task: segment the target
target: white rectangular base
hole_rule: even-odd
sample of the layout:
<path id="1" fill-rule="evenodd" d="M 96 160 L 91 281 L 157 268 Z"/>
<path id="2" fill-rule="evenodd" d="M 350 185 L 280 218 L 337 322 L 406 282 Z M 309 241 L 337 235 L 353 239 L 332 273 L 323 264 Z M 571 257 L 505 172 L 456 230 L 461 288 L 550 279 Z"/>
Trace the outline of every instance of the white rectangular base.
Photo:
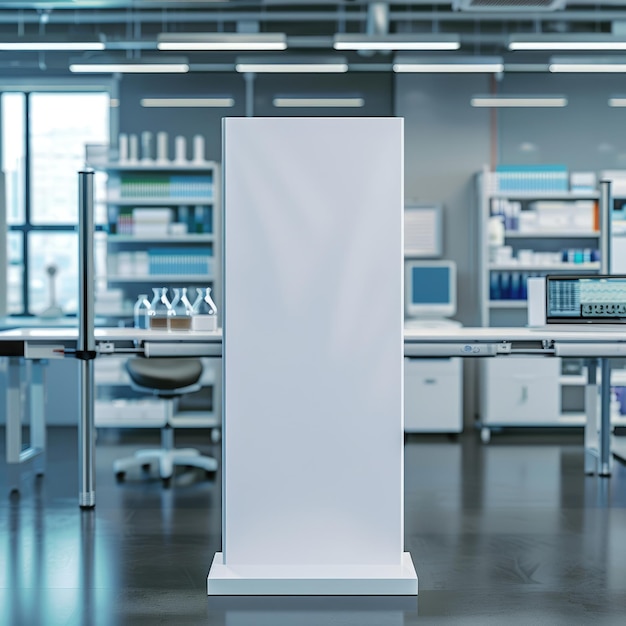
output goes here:
<path id="1" fill-rule="evenodd" d="M 374 565 L 370 566 L 335 566 L 329 565 L 309 566 L 279 565 L 241 565 L 231 567 L 223 564 L 223 553 L 215 553 L 207 581 L 208 595 L 405 595 L 418 595 L 418 580 L 410 554 L 406 551 L 402 556 L 402 563 L 397 566 Z"/>

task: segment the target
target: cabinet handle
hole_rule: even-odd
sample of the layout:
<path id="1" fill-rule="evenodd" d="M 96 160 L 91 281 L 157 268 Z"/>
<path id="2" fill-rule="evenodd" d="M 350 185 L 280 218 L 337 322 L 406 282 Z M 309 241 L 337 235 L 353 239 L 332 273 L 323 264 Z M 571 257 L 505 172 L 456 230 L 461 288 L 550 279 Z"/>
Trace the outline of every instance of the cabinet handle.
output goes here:
<path id="1" fill-rule="evenodd" d="M 437 382 L 437 380 L 435 379 L 429 378 L 431 379 L 424 379 L 423 383 L 424 382 L 426 384 L 436 384 Z"/>
<path id="2" fill-rule="evenodd" d="M 521 402 L 523 403 L 527 401 L 528 399 L 528 387 L 525 385 L 522 386 L 521 395 Z"/>

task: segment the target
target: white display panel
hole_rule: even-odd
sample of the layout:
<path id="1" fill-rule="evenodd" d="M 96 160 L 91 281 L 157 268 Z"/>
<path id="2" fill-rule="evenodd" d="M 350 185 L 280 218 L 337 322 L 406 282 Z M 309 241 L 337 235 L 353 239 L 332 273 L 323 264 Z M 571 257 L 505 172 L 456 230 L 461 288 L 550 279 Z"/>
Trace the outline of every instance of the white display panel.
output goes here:
<path id="1" fill-rule="evenodd" d="M 231 118 L 224 121 L 224 442 L 223 563 L 228 566 L 402 566 L 403 556 L 403 160 L 402 119 L 389 118 Z"/>

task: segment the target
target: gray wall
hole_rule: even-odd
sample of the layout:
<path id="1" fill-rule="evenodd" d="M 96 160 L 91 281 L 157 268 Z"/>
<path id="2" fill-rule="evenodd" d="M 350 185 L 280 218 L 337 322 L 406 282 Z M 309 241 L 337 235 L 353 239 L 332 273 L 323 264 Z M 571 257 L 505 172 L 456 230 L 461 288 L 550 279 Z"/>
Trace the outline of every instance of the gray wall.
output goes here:
<path id="1" fill-rule="evenodd" d="M 479 325 L 479 298 L 477 276 L 477 213 L 474 189 L 474 174 L 490 161 L 490 113 L 486 110 L 469 107 L 470 96 L 488 91 L 488 78 L 481 75 L 444 76 L 408 74 L 397 76 L 395 86 L 395 114 L 405 118 L 405 197 L 408 202 L 439 203 L 443 204 L 444 234 L 443 257 L 456 262 L 458 274 L 457 313 L 455 317 L 465 325 Z M 469 360 L 464 361 L 464 419 L 466 426 L 473 422 L 476 409 L 476 364 Z"/>
<path id="2" fill-rule="evenodd" d="M 565 95 L 568 99 L 568 106 L 561 109 L 511 109 L 498 111 L 498 158 L 501 163 L 562 163 L 572 170 L 595 170 L 626 168 L 626 108 L 612 108 L 608 106 L 608 97 L 626 93 L 626 81 L 622 75 L 515 74 L 506 76 L 498 86 L 501 94 L 552 94 Z"/>
<path id="3" fill-rule="evenodd" d="M 618 75 L 507 74 L 500 83 L 484 75 L 421 75 L 382 73 L 350 73 L 343 75 L 294 76 L 258 75 L 254 82 L 254 114 L 258 116 L 291 115 L 329 115 L 402 116 L 405 120 L 405 196 L 408 202 L 436 202 L 444 205 L 444 256 L 457 262 L 459 272 L 458 319 L 466 325 L 479 324 L 477 250 L 476 196 L 472 178 L 485 164 L 508 163 L 563 163 L 571 169 L 594 170 L 626 168 L 626 109 L 610 109 L 606 102 L 611 95 L 626 94 L 624 78 Z M 216 73 L 173 76 L 123 76 L 119 82 L 119 131 L 130 132 L 167 130 L 172 138 L 180 133 L 189 139 L 199 131 L 207 137 L 207 158 L 221 160 L 221 117 L 245 115 L 245 81 L 242 75 Z M 514 94 L 561 94 L 567 96 L 570 104 L 564 109 L 501 110 L 473 109 L 469 103 L 472 95 L 494 92 Z M 77 395 L 73 364 L 55 364 L 49 369 L 52 382 L 50 394 L 51 412 L 59 423 L 76 423 L 77 415 L 73 399 Z M 359 109 L 276 109 L 271 103 L 275 95 L 340 95 L 363 95 L 367 106 Z M 228 109 L 147 109 L 139 106 L 140 97 L 225 95 L 235 97 L 235 107 Z M 468 362 L 465 368 L 465 421 L 471 425 L 475 414 L 474 363 Z"/>
<path id="4" fill-rule="evenodd" d="M 166 130 L 170 136 L 170 157 L 173 158 L 174 135 L 184 135 L 188 141 L 188 149 L 194 133 L 206 136 L 207 156 L 209 160 L 221 161 L 221 121 L 224 116 L 231 117 L 244 116 L 246 112 L 246 83 L 242 74 L 210 73 L 167 76 L 137 75 L 124 75 L 119 82 L 119 132 L 138 133 L 145 130 L 155 132 Z M 389 73 L 371 74 L 362 73 L 341 75 L 282 75 L 260 74 L 253 81 L 253 111 L 255 116 L 302 116 L 321 115 L 344 116 L 392 116 L 393 78 Z M 309 108 L 275 108 L 271 102 L 275 96 L 295 96 L 362 96 L 365 100 L 365 106 L 361 108 L 313 109 Z M 235 106 L 231 108 L 145 108 L 139 104 L 142 97 L 191 97 L 228 96 L 235 98 Z"/>

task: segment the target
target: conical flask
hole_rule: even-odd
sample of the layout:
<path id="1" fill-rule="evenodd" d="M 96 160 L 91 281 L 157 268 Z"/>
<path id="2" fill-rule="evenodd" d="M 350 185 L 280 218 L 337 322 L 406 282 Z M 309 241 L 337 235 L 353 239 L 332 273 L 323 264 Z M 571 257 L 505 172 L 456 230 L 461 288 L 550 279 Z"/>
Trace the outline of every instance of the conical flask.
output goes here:
<path id="1" fill-rule="evenodd" d="M 152 288 L 154 296 L 151 305 L 151 309 L 149 313 L 150 319 L 150 328 L 156 330 L 167 330 L 168 326 L 168 319 L 171 310 L 171 306 L 167 296 L 167 287 L 155 287 Z"/>
<path id="2" fill-rule="evenodd" d="M 169 326 L 170 330 L 189 330 L 191 327 L 191 308 L 187 307 L 188 301 L 186 295 L 186 288 L 173 288 L 174 296 L 171 303 L 172 310 L 169 318 Z"/>
<path id="3" fill-rule="evenodd" d="M 193 305 L 192 329 L 196 330 L 213 331 L 217 330 L 217 308 L 211 297 L 211 288 L 197 288 L 198 295 Z"/>

